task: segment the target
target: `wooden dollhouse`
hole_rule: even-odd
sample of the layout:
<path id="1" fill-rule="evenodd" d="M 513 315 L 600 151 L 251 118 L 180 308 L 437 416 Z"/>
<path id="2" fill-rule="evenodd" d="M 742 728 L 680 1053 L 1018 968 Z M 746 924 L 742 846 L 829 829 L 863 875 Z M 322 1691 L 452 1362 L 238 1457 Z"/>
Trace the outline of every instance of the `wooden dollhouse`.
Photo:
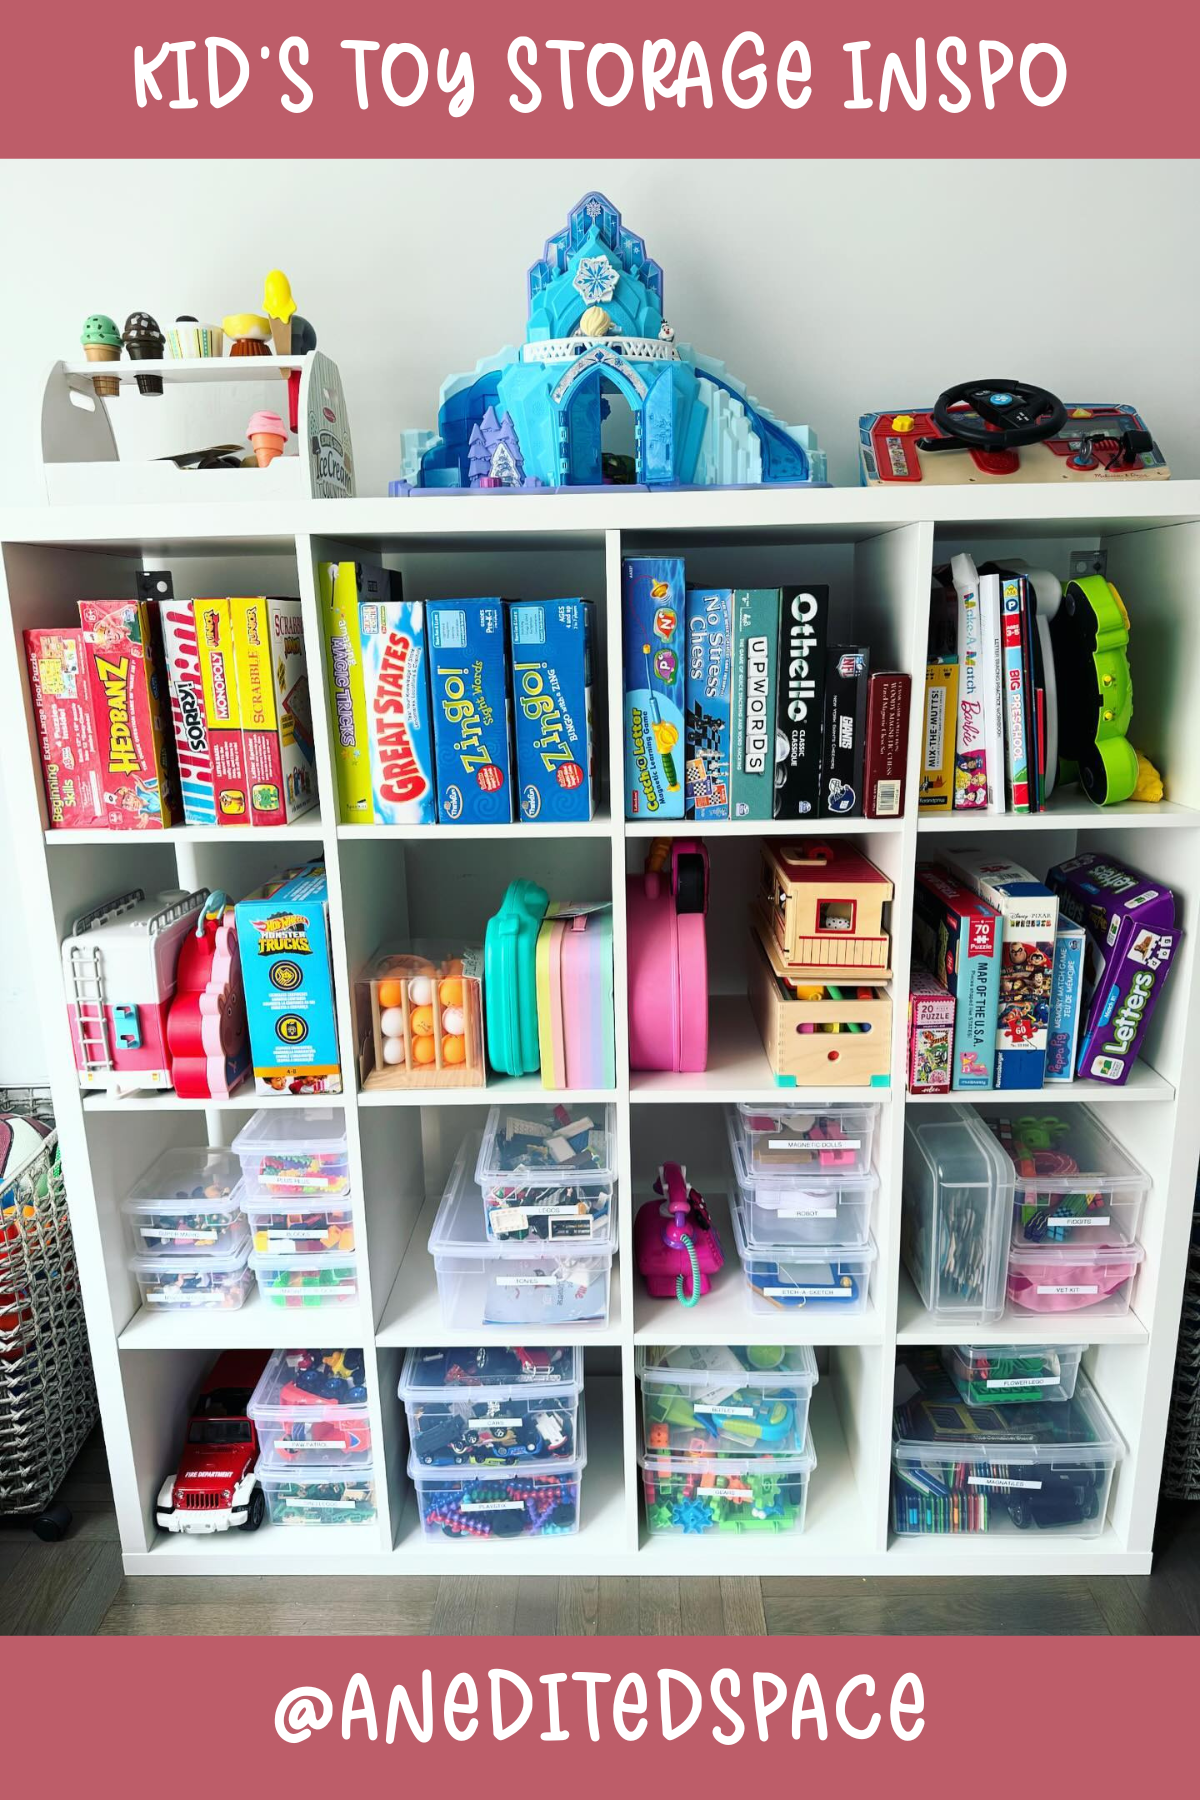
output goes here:
<path id="1" fill-rule="evenodd" d="M 776 946 L 786 967 L 826 981 L 852 977 L 875 984 L 890 979 L 890 939 L 883 925 L 883 908 L 893 897 L 893 883 L 859 852 L 814 840 L 763 841 L 756 919 L 765 943 Z"/>

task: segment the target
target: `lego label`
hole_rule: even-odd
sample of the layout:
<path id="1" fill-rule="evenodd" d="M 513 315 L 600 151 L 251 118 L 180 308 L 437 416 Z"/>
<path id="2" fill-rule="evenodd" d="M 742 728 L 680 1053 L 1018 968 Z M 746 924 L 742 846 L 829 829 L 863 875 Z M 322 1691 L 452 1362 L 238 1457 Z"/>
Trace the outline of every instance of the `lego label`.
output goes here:
<path id="1" fill-rule="evenodd" d="M 732 703 L 731 639 L 733 595 L 729 589 L 688 589 L 686 597 L 686 670 L 685 681 L 686 813 L 688 817 L 713 820 L 730 818 Z"/>
<path id="2" fill-rule="evenodd" d="M 594 811 L 594 756 L 592 718 L 592 662 L 593 608 L 581 598 L 510 604 L 509 613 L 515 755 L 522 818 L 558 822 L 589 821 Z"/>
<path id="3" fill-rule="evenodd" d="M 369 747 L 372 811 L 377 822 L 388 823 L 436 823 L 433 726 L 430 714 L 428 652 L 423 603 L 381 600 L 362 602 L 358 612 L 358 637 L 361 648 L 363 690 Z"/>
<path id="4" fill-rule="evenodd" d="M 434 729 L 438 819 L 441 823 L 474 822 L 510 822 L 514 816 L 505 611 L 503 602 L 498 598 L 428 602 L 426 608 Z"/>
<path id="5" fill-rule="evenodd" d="M 622 566 L 622 622 L 623 626 L 625 813 L 629 819 L 684 817 L 684 688 L 683 655 L 685 598 L 683 562 L 678 559 L 624 559 Z"/>

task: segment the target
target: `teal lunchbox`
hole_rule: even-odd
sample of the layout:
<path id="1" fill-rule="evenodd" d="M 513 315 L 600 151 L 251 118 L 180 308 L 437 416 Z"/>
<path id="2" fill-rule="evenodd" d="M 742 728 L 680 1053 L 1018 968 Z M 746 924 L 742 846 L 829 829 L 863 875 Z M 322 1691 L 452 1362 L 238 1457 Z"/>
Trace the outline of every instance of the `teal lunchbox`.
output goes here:
<path id="1" fill-rule="evenodd" d="M 511 1076 L 537 1073 L 540 1067 L 536 983 L 536 950 L 538 934 L 548 906 L 548 894 L 532 880 L 518 880 L 510 883 L 499 910 L 487 923 L 485 937 L 484 995 L 488 1057 L 496 1073 Z"/>

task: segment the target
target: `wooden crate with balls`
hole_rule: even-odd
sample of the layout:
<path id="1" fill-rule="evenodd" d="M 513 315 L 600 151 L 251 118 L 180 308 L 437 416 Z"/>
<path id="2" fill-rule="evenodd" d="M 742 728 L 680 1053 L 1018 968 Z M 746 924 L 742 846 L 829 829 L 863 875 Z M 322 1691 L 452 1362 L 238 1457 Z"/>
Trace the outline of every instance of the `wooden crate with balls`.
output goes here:
<path id="1" fill-rule="evenodd" d="M 376 954 L 356 987 L 361 1082 L 365 1090 L 484 1087 L 486 1083 L 482 995 L 482 950 L 417 941 L 411 950 Z"/>

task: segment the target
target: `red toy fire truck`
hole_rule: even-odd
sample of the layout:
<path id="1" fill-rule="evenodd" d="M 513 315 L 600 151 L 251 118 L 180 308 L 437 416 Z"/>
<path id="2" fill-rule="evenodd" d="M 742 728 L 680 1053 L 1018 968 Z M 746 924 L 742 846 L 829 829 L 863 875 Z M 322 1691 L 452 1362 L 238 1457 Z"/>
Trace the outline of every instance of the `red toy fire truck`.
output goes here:
<path id="1" fill-rule="evenodd" d="M 265 1359 L 261 1353 L 229 1352 L 220 1356 L 199 1394 L 188 1424 L 184 1449 L 177 1472 L 165 1480 L 157 1498 L 156 1515 L 159 1528 L 173 1533 L 210 1534 L 234 1528 L 255 1532 L 265 1517 L 265 1497 L 256 1477 L 259 1443 L 255 1425 L 245 1412 L 255 1386 L 262 1373 Z"/>

